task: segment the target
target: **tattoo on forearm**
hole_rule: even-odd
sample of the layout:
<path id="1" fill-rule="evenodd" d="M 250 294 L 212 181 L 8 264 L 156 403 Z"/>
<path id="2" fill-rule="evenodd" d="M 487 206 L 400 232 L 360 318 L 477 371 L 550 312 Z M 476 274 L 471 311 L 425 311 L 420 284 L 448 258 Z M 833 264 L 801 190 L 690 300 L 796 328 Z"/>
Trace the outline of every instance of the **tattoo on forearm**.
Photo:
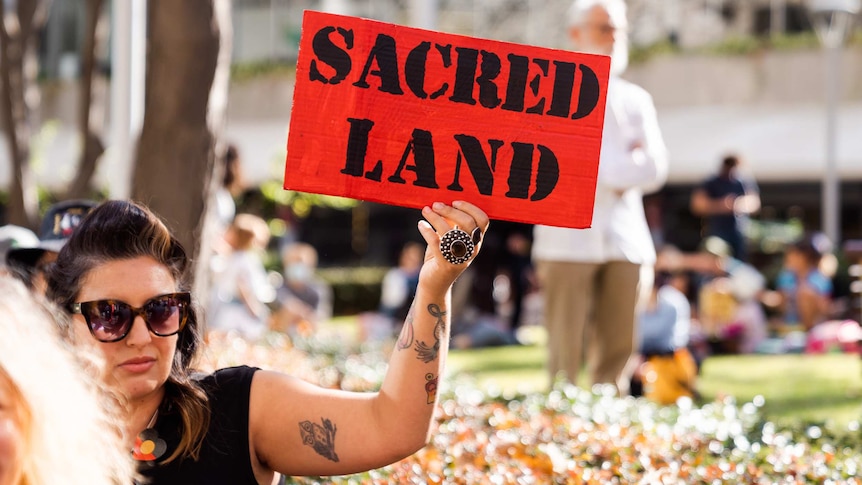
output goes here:
<path id="1" fill-rule="evenodd" d="M 431 373 L 427 373 L 425 376 L 426 382 L 425 386 L 425 390 L 427 395 L 427 404 L 434 404 L 436 398 L 438 386 L 438 377 Z"/>
<path id="2" fill-rule="evenodd" d="M 430 314 L 437 318 L 433 333 L 435 341 L 433 345 L 429 345 L 422 341 L 417 342 L 415 348 L 418 354 L 418 358 L 424 362 L 429 363 L 437 358 L 440 350 L 441 342 L 445 333 L 445 320 L 446 312 L 441 309 L 438 305 L 433 303 L 428 305 L 427 309 Z"/>
<path id="3" fill-rule="evenodd" d="M 334 450 L 334 443 L 336 428 L 329 419 L 321 418 L 322 425 L 314 423 L 310 421 L 304 421 L 299 423 L 303 444 L 310 446 L 320 455 L 332 461 L 337 462 L 340 460 Z"/>
<path id="4" fill-rule="evenodd" d="M 406 317 L 398 340 L 396 344 L 399 350 L 409 349 L 413 345 L 414 339 L 414 329 L 413 325 L 414 317 L 415 300 L 411 305 L 411 306 Z"/>

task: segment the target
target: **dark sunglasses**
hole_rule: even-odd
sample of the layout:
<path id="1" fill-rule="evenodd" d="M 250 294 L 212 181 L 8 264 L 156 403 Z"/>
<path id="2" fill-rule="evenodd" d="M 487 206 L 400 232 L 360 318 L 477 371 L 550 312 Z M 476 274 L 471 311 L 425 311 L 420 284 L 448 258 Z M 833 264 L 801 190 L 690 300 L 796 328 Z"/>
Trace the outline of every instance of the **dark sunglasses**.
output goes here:
<path id="1" fill-rule="evenodd" d="M 70 305 L 70 311 L 74 314 L 82 314 L 93 337 L 102 342 L 116 342 L 125 338 L 131 329 L 136 316 L 142 317 L 149 331 L 157 336 L 166 337 L 176 334 L 184 327 L 188 319 L 191 298 L 189 292 L 180 292 L 153 297 L 145 302 L 142 307 L 136 308 L 122 301 L 109 299 L 75 303 Z"/>

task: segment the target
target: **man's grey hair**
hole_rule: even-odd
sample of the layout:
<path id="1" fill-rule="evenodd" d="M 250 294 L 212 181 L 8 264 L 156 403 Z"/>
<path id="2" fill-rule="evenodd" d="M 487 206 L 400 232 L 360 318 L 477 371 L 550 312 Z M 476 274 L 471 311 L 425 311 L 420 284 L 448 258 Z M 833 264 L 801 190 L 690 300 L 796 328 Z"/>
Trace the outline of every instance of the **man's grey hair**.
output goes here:
<path id="1" fill-rule="evenodd" d="M 569 9 L 567 14 L 569 27 L 573 27 L 583 25 L 589 11 L 594 7 L 598 6 L 603 8 L 609 15 L 614 26 L 619 29 L 625 30 L 627 27 L 627 8 L 624 0 L 575 0 Z"/>

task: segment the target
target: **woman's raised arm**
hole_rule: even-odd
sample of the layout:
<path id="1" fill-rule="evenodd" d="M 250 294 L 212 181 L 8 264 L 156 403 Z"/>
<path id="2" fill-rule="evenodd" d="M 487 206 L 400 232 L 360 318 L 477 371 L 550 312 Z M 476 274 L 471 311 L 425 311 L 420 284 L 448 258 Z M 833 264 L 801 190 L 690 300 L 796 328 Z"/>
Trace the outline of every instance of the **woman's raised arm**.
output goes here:
<path id="1" fill-rule="evenodd" d="M 488 216 L 473 204 L 455 201 L 451 206 L 439 203 L 423 209 L 424 220 L 419 222 L 419 230 L 428 245 L 414 301 L 389 362 L 389 367 L 380 390 L 375 393 L 356 393 L 322 388 L 279 373 L 264 371 L 256 372 L 251 388 L 249 433 L 252 461 L 260 481 L 265 481 L 273 470 L 288 475 L 342 475 L 376 468 L 392 463 L 413 453 L 426 444 L 436 402 L 438 381 L 443 373 L 450 331 L 450 290 L 453 282 L 466 268 L 481 246 L 481 239 L 489 224 Z"/>

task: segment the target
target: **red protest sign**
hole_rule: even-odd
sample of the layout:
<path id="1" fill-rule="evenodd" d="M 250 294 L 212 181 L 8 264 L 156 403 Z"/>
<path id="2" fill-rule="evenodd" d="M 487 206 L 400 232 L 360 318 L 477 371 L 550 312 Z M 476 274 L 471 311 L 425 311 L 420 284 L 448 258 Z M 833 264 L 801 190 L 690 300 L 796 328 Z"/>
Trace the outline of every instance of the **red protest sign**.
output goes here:
<path id="1" fill-rule="evenodd" d="M 493 219 L 581 228 L 591 225 L 610 60 L 606 57 L 446 34 L 351 17 L 306 11 L 303 21 L 287 149 L 284 188 L 418 208 L 436 201 L 466 200 L 484 209 Z"/>

